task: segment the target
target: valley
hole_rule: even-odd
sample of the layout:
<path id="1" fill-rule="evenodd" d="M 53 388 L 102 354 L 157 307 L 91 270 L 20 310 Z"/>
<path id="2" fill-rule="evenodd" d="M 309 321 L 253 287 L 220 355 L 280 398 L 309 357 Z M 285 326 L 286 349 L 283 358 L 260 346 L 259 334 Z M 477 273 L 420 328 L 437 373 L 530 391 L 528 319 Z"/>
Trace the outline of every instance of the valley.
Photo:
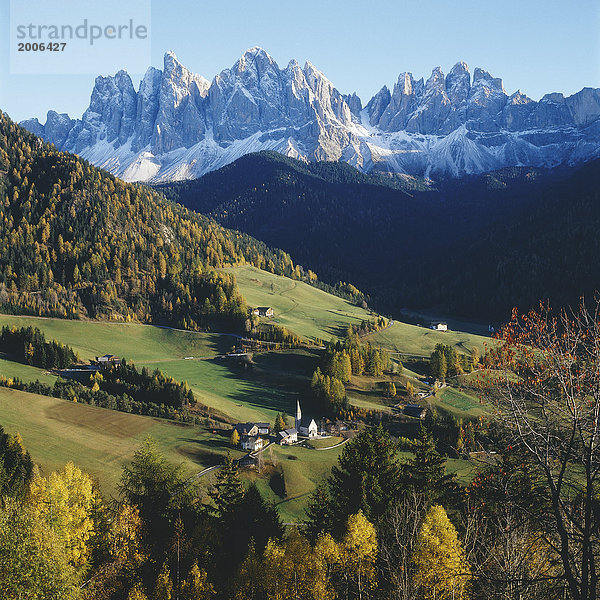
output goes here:
<path id="1" fill-rule="evenodd" d="M 88 108 L 79 119 L 50 109 L 43 124 L 39 106 L 61 98 L 72 115 L 86 80 L 63 90 L 50 72 L 45 94 L 23 94 L 25 78 L 6 76 L 19 116 L 38 115 L 19 124 L 0 111 L 0 597 L 12 600 L 469 600 L 596 600 L 600 594 L 600 318 L 600 87 L 582 87 L 572 68 L 535 69 L 543 44 L 527 54 L 527 82 L 537 80 L 534 100 L 519 90 L 509 94 L 501 79 L 461 61 L 420 78 L 403 71 L 393 85 L 381 85 L 397 57 L 410 57 L 409 38 L 418 31 L 418 69 L 429 59 L 425 44 L 443 3 L 419 27 L 390 5 L 372 28 L 362 21 L 356 40 L 375 37 L 396 51 L 376 55 L 376 45 L 348 44 L 346 25 L 357 19 L 347 2 L 341 18 L 334 6 L 298 7 L 283 29 L 270 27 L 283 6 L 264 19 L 263 6 L 187 6 L 195 37 L 188 42 L 176 4 L 153 3 L 153 27 L 176 27 L 183 57 L 209 70 L 221 69 L 226 38 L 236 39 L 238 60 L 208 81 L 166 51 L 161 69 L 150 66 L 137 86 L 126 70 L 96 76 Z M 565 58 L 582 29 L 581 6 L 562 13 L 559 36 L 546 35 L 548 5 L 536 13 L 513 44 L 503 27 L 500 60 L 487 53 L 493 23 L 529 10 L 524 4 L 515 11 L 494 10 L 458 37 L 466 13 L 453 5 L 443 22 L 443 61 L 471 39 L 477 55 L 511 71 L 543 13 L 545 36 Z M 292 32 L 306 18 L 311 37 L 343 34 L 328 65 L 337 76 L 350 65 L 342 92 L 309 61 L 281 66 L 260 46 L 238 52 L 260 29 L 286 32 L 288 58 L 304 46 L 290 44 Z M 243 14 L 243 30 L 223 35 L 208 53 L 205 40 Z M 572 12 L 578 21 L 568 44 L 556 44 Z M 379 57 L 364 80 L 358 66 Z M 372 97 L 347 93 L 355 84 Z M 392 23 L 393 37 L 379 35 Z M 43 58 L 37 50 L 19 58 Z M 335 13 L 336 28 L 324 22 Z M 227 18 L 211 20 L 223 8 Z"/>
<path id="2" fill-rule="evenodd" d="M 212 410 L 211 424 L 186 424 L 110 410 L 0 387 L 0 422 L 8 432 L 19 432 L 36 462 L 47 472 L 71 460 L 97 478 L 105 494 L 116 494 L 120 470 L 148 434 L 154 438 L 167 458 L 190 475 L 219 462 L 228 450 L 237 458 L 244 454 L 229 444 L 228 422 L 273 422 L 277 413 L 293 415 L 297 399 L 305 403 L 310 400 L 310 377 L 321 361 L 322 350 L 314 348 L 254 352 L 251 369 L 245 369 L 223 357 L 238 343 L 235 335 L 195 332 L 140 324 L 0 315 L 0 326 L 38 328 L 49 339 L 56 339 L 72 347 L 84 362 L 107 353 L 126 358 L 137 366 L 159 370 L 177 380 L 187 382 L 198 401 Z M 309 285 L 247 266 L 226 269 L 234 273 L 240 289 L 250 306 L 271 306 L 275 315 L 265 321 L 282 325 L 308 341 L 342 339 L 347 328 L 378 316 Z M 342 447 L 320 451 L 299 447 L 290 448 L 274 445 L 267 452 L 267 464 L 273 461 L 283 469 L 286 493 L 282 499 L 269 485 L 272 469 L 260 477 L 250 471 L 244 477 L 256 482 L 264 496 L 274 501 L 287 522 L 301 518 L 311 491 L 337 459 Z M 468 353 L 474 346 L 482 351 L 490 339 L 458 332 L 440 332 L 395 321 L 388 329 L 367 335 L 364 340 L 390 351 L 393 361 L 408 355 L 428 357 L 436 344 L 444 342 Z M 402 376 L 354 377 L 346 389 L 351 406 L 390 415 L 398 411 L 383 395 L 380 382 L 390 380 L 400 386 L 408 380 L 421 389 L 420 377 L 406 366 Z M 481 415 L 478 400 L 454 389 L 455 399 L 444 389 L 426 402 L 465 417 Z M 0 376 L 52 384 L 57 377 L 42 369 L 5 359 L 0 360 Z M 450 461 L 449 468 L 469 475 L 468 461 Z M 201 478 L 202 487 L 207 490 L 214 476 Z M 322 446 L 335 445 L 323 439 Z"/>

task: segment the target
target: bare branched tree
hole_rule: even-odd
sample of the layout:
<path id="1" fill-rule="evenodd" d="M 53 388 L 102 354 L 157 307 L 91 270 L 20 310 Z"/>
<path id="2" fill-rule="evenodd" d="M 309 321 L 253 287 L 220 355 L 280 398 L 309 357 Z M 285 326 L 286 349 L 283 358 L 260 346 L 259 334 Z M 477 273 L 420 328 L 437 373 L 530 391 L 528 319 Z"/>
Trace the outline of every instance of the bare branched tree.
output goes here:
<path id="1" fill-rule="evenodd" d="M 557 566 L 557 555 L 548 544 L 546 532 L 536 530 L 536 521 L 530 518 L 527 503 L 514 496 L 520 490 L 509 487 L 512 474 L 504 471 L 504 464 L 497 469 L 492 469 L 479 475 L 473 484 L 484 491 L 481 495 L 473 494 L 474 488 L 468 493 L 462 508 L 463 522 L 463 542 L 472 571 L 475 597 L 484 597 L 489 600 L 550 600 L 562 598 L 563 586 L 556 584 L 561 571 Z M 504 474 L 504 478 L 489 473 Z"/>
<path id="2" fill-rule="evenodd" d="M 548 511 L 540 510 L 539 520 L 549 533 L 548 540 L 560 558 L 568 591 L 574 600 L 596 600 L 598 593 L 598 560 L 600 516 L 600 322 L 600 305 L 591 311 L 582 303 L 578 310 L 563 310 L 557 316 L 546 305 L 521 317 L 514 313 L 512 321 L 501 331 L 499 348 L 490 353 L 487 366 L 500 371 L 496 385 L 485 388 L 488 398 L 495 406 L 507 433 L 507 443 L 520 451 L 534 470 L 549 507 Z"/>
<path id="3" fill-rule="evenodd" d="M 415 600 L 419 592 L 413 582 L 414 567 L 412 560 L 416 538 L 426 512 L 427 504 L 424 495 L 411 489 L 399 502 L 391 507 L 383 517 L 379 527 L 379 567 L 382 574 L 382 580 L 388 582 L 390 589 L 390 599 L 403 600 Z"/>

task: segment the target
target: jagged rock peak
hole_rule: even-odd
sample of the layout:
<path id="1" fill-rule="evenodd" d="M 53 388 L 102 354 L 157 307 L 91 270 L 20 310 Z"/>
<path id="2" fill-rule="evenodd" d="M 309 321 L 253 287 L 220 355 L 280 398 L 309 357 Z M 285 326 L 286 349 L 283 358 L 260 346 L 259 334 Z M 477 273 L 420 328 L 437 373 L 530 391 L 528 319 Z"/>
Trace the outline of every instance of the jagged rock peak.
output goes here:
<path id="1" fill-rule="evenodd" d="M 329 79 L 308 60 L 302 68 L 294 59 L 282 70 L 265 50 L 257 46 L 246 50 L 234 64 L 214 77 L 212 83 L 187 69 L 172 52 L 165 52 L 163 71 L 150 66 L 136 91 L 126 71 L 96 79 L 88 109 L 78 121 L 50 110 L 45 125 L 32 118 L 22 125 L 66 151 L 74 152 L 128 180 L 163 181 L 193 178 L 218 168 L 251 151 L 273 150 L 305 160 L 343 160 L 365 171 L 384 171 L 414 175 L 479 173 L 507 166 L 524 165 L 552 167 L 563 162 L 574 163 L 600 156 L 600 89 L 587 88 L 566 98 L 561 93 L 548 94 L 537 103 L 519 91 L 507 96 L 501 79 L 478 67 L 471 73 L 466 62 L 457 62 L 445 76 L 440 67 L 434 68 L 426 81 L 401 72 L 391 91 L 384 85 L 365 106 L 356 94 L 342 95 Z"/>
<path id="2" fill-rule="evenodd" d="M 483 69 L 476 67 L 474 70 L 473 79 L 473 83 L 474 87 L 477 83 L 484 83 L 488 85 L 488 86 L 504 93 L 506 93 L 503 86 L 503 82 L 501 78 L 495 78 L 488 72 Z"/>
<path id="3" fill-rule="evenodd" d="M 458 61 L 452 68 L 449 73 L 449 74 L 469 73 L 469 68 L 467 63 L 463 61 Z"/>

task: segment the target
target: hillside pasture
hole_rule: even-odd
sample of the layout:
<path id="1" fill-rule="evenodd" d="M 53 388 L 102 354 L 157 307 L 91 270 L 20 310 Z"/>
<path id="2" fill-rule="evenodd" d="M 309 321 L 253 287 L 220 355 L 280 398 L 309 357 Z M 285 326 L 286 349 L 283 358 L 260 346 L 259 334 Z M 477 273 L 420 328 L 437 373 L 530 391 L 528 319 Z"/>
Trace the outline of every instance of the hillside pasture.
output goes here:
<path id="1" fill-rule="evenodd" d="M 250 307 L 269 306 L 274 309 L 274 317 L 265 321 L 277 324 L 304 338 L 311 340 L 319 339 L 328 341 L 332 338 L 342 338 L 349 324 L 359 324 L 364 320 L 375 318 L 373 314 L 343 299 L 325 292 L 302 282 L 275 275 L 251 266 L 238 266 L 225 269 L 234 274 L 240 290 Z"/>
<path id="2" fill-rule="evenodd" d="M 122 468 L 132 460 L 134 452 L 138 449 L 148 435 L 154 439 L 167 459 L 175 465 L 181 465 L 185 475 L 191 475 L 212 464 L 226 451 L 228 439 L 196 426 L 184 425 L 165 420 L 119 412 L 4 388 L 0 388 L 0 423 L 8 433 L 21 435 L 26 447 L 45 474 L 61 468 L 70 460 L 97 479 L 103 492 L 108 495 L 116 494 Z"/>

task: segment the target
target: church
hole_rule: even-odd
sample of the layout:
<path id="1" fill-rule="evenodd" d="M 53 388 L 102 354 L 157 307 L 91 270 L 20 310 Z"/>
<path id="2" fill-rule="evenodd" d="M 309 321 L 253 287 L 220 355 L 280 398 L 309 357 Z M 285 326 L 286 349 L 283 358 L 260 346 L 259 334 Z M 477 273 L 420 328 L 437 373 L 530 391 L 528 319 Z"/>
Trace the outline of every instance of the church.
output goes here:
<path id="1" fill-rule="evenodd" d="M 297 406 L 295 422 L 295 428 L 298 432 L 299 435 L 304 437 L 313 438 L 318 436 L 318 427 L 316 421 L 312 418 L 307 417 L 303 418 L 299 401 L 297 401 Z"/>

